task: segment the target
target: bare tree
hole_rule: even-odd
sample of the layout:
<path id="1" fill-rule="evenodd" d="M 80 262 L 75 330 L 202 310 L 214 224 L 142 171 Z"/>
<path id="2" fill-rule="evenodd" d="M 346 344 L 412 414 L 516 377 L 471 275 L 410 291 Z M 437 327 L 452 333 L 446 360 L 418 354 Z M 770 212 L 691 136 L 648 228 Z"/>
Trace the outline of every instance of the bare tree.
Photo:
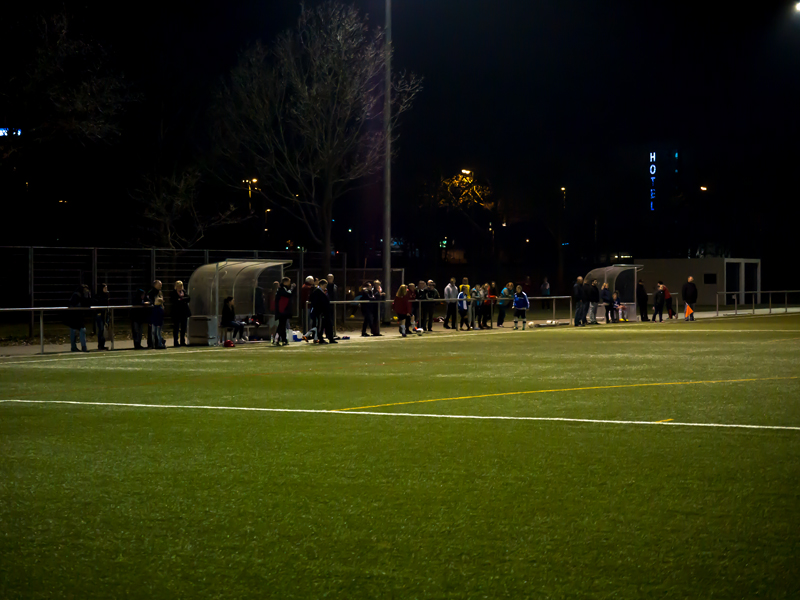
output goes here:
<path id="1" fill-rule="evenodd" d="M 371 31 L 355 8 L 328 1 L 315 8 L 303 7 L 296 28 L 281 35 L 270 49 L 257 43 L 244 53 L 221 92 L 220 146 L 238 169 L 229 179 L 238 183 L 243 174 L 257 173 L 267 199 L 285 210 L 304 223 L 313 240 L 325 250 L 325 270 L 329 270 L 333 203 L 359 182 L 381 170 L 385 154 L 385 142 L 382 124 L 383 78 L 386 50 L 382 30 Z M 421 80 L 413 75 L 401 74 L 394 79 L 392 102 L 393 124 L 406 111 L 421 88 Z"/>

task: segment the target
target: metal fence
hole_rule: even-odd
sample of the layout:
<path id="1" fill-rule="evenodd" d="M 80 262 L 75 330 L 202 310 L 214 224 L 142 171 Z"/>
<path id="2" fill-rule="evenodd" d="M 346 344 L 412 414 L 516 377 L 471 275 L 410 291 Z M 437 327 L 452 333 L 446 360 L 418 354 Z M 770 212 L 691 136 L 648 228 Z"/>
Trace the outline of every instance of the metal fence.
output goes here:
<path id="1" fill-rule="evenodd" d="M 718 292 L 716 296 L 716 316 L 720 316 L 720 304 L 728 306 L 729 296 L 734 306 L 734 315 L 743 314 L 756 314 L 757 310 L 766 310 L 766 314 L 782 311 L 788 313 L 790 307 L 794 308 L 800 305 L 800 290 L 781 290 L 779 291 L 735 292 Z M 750 302 L 739 303 L 740 293 L 747 300 L 748 293 Z M 767 303 L 760 303 L 764 296 L 768 298 Z"/>

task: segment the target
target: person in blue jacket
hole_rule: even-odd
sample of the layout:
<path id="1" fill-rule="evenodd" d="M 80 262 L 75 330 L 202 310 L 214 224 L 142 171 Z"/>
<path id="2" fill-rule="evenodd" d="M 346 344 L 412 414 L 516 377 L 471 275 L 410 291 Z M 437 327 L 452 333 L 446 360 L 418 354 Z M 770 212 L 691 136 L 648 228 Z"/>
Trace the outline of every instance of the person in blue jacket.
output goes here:
<path id="1" fill-rule="evenodd" d="M 522 329 L 525 330 L 526 322 L 526 310 L 530 308 L 529 299 L 523 290 L 521 285 L 516 285 L 516 291 L 513 302 L 514 312 L 514 329 L 518 330 L 518 319 L 522 318 Z"/>
<path id="2" fill-rule="evenodd" d="M 460 324 L 459 329 L 462 330 L 466 324 L 466 330 L 468 331 L 472 328 L 469 319 L 469 305 L 466 292 L 470 288 L 467 286 L 463 286 L 457 296 L 457 305 L 460 318 Z"/>

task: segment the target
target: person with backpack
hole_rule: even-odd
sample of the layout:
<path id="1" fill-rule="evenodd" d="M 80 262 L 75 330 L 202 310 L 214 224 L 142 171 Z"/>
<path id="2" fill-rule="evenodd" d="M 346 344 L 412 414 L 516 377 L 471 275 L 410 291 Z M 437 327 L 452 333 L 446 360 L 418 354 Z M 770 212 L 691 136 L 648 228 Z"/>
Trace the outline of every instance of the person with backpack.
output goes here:
<path id="1" fill-rule="evenodd" d="M 276 293 L 276 314 L 278 321 L 277 331 L 278 341 L 272 342 L 277 346 L 284 346 L 288 345 L 287 334 L 286 330 L 287 322 L 292 316 L 292 300 L 293 288 L 290 277 L 285 277 L 281 280 L 281 284 Z"/>
<path id="2" fill-rule="evenodd" d="M 517 285 L 513 302 L 514 310 L 514 330 L 518 330 L 518 319 L 522 318 L 522 329 L 525 330 L 526 326 L 526 310 L 530 308 L 530 303 L 527 295 L 523 290 L 521 285 Z"/>

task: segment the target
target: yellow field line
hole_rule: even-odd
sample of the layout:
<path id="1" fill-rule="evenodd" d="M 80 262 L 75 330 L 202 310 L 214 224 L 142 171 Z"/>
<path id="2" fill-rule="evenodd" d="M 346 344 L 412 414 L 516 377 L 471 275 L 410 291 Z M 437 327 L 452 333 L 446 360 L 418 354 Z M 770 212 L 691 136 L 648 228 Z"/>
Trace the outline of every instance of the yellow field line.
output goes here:
<path id="1" fill-rule="evenodd" d="M 409 401 L 338 409 L 334 410 L 341 411 L 359 410 L 392 406 L 453 400 L 495 397 L 513 395 L 535 394 L 555 392 L 577 391 L 611 389 L 643 387 L 681 385 L 691 385 L 720 383 L 751 382 L 777 380 L 791 380 L 798 379 L 798 376 L 788 377 L 754 378 L 746 379 L 719 380 L 672 382 L 650 383 L 615 385 L 541 390 L 518 391 L 468 396 Z"/>
<path id="2" fill-rule="evenodd" d="M 673 421 L 673 419 L 669 418 L 671 419 L 666 419 L 658 421 L 655 422 L 657 423 L 663 423 Z"/>

